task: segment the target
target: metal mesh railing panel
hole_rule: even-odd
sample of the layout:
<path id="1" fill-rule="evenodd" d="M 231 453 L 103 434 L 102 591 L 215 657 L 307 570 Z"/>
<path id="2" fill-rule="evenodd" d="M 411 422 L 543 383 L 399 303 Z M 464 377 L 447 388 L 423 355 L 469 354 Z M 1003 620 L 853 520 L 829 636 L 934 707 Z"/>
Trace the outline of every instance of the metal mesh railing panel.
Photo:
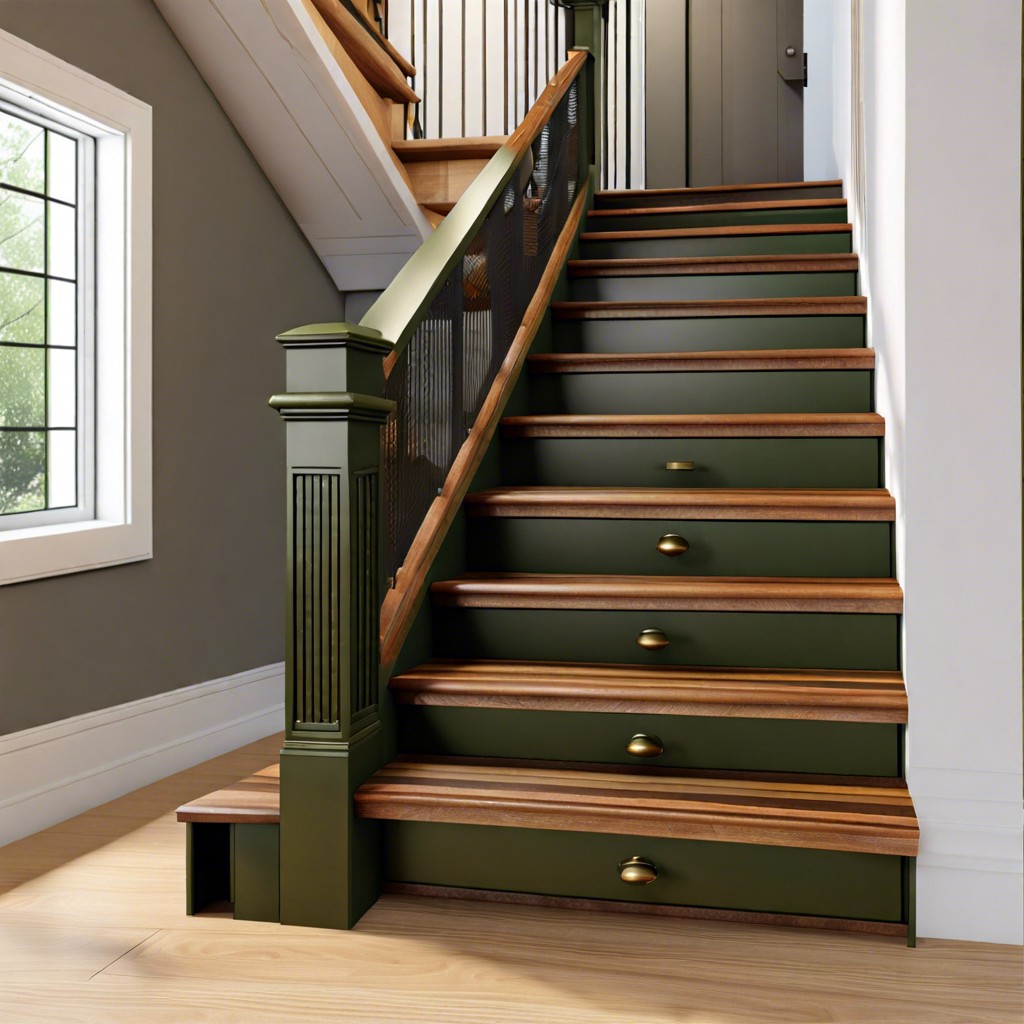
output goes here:
<path id="1" fill-rule="evenodd" d="M 508 353 L 582 184 L 578 83 L 573 83 L 524 157 L 504 192 L 495 202 L 477 234 L 455 266 L 387 378 L 384 396 L 396 402 L 396 409 L 383 432 L 383 464 L 387 530 L 384 568 L 392 586 L 432 502 L 439 494 L 460 449 L 476 421 L 491 386 Z"/>

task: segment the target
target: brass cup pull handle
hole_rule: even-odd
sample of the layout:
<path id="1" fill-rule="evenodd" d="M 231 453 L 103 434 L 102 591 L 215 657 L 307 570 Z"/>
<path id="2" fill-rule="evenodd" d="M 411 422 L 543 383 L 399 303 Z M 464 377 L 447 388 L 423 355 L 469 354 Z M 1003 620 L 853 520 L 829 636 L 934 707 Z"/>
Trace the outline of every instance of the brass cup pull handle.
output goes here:
<path id="1" fill-rule="evenodd" d="M 637 643 L 642 649 L 654 651 L 661 650 L 669 646 L 669 641 L 664 632 L 659 629 L 644 629 L 637 638 Z"/>
<path id="2" fill-rule="evenodd" d="M 689 549 L 689 542 L 684 538 L 675 534 L 666 534 L 661 537 L 657 544 L 657 549 L 659 553 L 669 557 L 675 557 L 683 554 Z"/>
<path id="3" fill-rule="evenodd" d="M 632 737 L 627 746 L 627 752 L 633 756 L 643 758 L 651 758 L 659 756 L 664 753 L 664 743 L 657 737 L 644 734 L 637 734 Z"/>
<path id="4" fill-rule="evenodd" d="M 658 869 L 653 863 L 639 856 L 634 856 L 622 861 L 618 867 L 620 879 L 625 883 L 639 885 L 645 885 L 654 882 L 658 876 Z"/>
<path id="5" fill-rule="evenodd" d="M 695 463 L 692 461 L 669 461 L 665 463 L 665 469 L 671 471 L 687 471 L 695 469 Z"/>

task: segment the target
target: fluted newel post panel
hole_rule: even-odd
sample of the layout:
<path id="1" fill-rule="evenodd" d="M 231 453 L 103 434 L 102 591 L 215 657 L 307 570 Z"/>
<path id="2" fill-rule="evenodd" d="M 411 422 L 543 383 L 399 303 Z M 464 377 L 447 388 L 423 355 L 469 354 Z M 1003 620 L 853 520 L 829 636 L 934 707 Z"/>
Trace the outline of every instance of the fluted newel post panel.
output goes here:
<path id="1" fill-rule="evenodd" d="M 383 359 L 393 347 L 376 332 L 353 324 L 317 324 L 285 333 L 278 338 L 287 351 L 287 393 L 272 396 L 269 403 L 285 419 L 287 432 L 286 737 L 281 756 L 280 905 L 281 923 L 348 929 L 380 895 L 379 839 L 374 823 L 353 818 L 352 794 L 382 763 L 382 742 L 379 712 L 379 616 L 382 574 L 381 543 L 380 430 L 395 405 L 383 397 Z"/>
<path id="2" fill-rule="evenodd" d="M 608 0 L 561 0 L 562 5 L 571 9 L 573 13 L 572 34 L 572 48 L 589 50 L 592 58 L 584 72 L 581 93 L 584 132 L 583 153 L 590 153 L 590 163 L 600 170 L 603 159 L 603 128 L 606 116 L 606 39 L 605 24 Z"/>

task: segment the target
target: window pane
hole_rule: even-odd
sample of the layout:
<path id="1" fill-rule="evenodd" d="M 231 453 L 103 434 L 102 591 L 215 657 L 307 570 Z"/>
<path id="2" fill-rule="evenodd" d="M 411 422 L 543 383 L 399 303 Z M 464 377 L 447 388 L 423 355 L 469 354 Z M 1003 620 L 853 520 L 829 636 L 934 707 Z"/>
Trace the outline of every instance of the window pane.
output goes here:
<path id="1" fill-rule="evenodd" d="M 76 427 L 76 400 L 77 380 L 76 363 L 77 352 L 72 349 L 50 349 L 48 353 L 49 367 L 47 385 L 48 427 L 71 428 Z"/>
<path id="2" fill-rule="evenodd" d="M 49 446 L 49 508 L 61 508 L 73 506 L 77 503 L 77 474 L 76 470 L 77 440 L 75 431 L 70 430 L 62 431 L 58 430 L 50 433 L 48 438 Z"/>
<path id="3" fill-rule="evenodd" d="M 72 203 L 76 201 L 77 183 L 77 146 L 76 141 L 51 130 L 48 135 L 49 157 L 47 185 L 47 192 L 51 197 Z"/>
<path id="4" fill-rule="evenodd" d="M 52 345 L 67 345 L 72 346 L 76 344 L 77 324 L 76 286 L 72 283 L 53 280 L 49 280 L 48 288 L 47 342 Z"/>
<path id="5" fill-rule="evenodd" d="M 44 129 L 7 113 L 0 112 L 0 182 L 41 193 L 44 187 Z"/>
<path id="6" fill-rule="evenodd" d="M 12 432 L 0 430 L 0 514 L 35 511 L 45 508 L 45 472 L 46 452 L 45 437 L 42 432 Z"/>
<path id="7" fill-rule="evenodd" d="M 11 273 L 0 273 L 0 342 L 16 342 L 24 344 L 44 344 L 43 296 L 45 291 L 43 279 Z M 68 285 L 73 290 L 74 286 Z"/>
<path id="8" fill-rule="evenodd" d="M 0 266 L 39 272 L 43 270 L 44 241 L 43 234 L 43 200 L 0 189 Z"/>
<path id="9" fill-rule="evenodd" d="M 46 426 L 45 413 L 45 393 L 46 389 L 45 370 L 46 349 L 0 346 L 0 427 L 42 427 Z"/>
<path id="10" fill-rule="evenodd" d="M 49 258 L 48 273 L 59 277 L 72 278 L 76 276 L 77 253 L 76 232 L 76 208 L 54 203 L 48 203 Z"/>

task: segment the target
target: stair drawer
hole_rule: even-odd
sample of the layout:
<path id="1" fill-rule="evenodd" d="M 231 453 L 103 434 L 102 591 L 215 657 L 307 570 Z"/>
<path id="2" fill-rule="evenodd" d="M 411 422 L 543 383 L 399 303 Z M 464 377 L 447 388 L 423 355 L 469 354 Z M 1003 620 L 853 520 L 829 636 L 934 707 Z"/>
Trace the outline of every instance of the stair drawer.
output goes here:
<path id="1" fill-rule="evenodd" d="M 753 667 L 895 670 L 899 668 L 898 616 L 894 614 L 741 612 L 609 611 L 519 608 L 433 607 L 434 651 L 437 657 L 542 661 L 600 662 L 622 664 L 718 665 Z M 635 641 L 644 629 L 661 629 L 666 635 L 669 645 L 658 651 L 643 650 Z"/>
<path id="2" fill-rule="evenodd" d="M 473 571 L 642 575 L 891 577 L 889 522 L 789 522 L 767 521 L 574 519 L 469 516 L 467 520 L 469 566 Z M 660 540 L 667 536 L 682 537 L 689 546 L 683 555 L 667 556 L 658 550 Z"/>
<path id="3" fill-rule="evenodd" d="M 900 774 L 898 724 L 751 718 L 425 706 L 402 704 L 398 706 L 399 748 L 405 753 L 707 769 L 766 771 L 896 777 Z M 637 733 L 654 738 L 665 748 L 662 755 L 641 759 L 625 749 Z"/>
<path id="4" fill-rule="evenodd" d="M 385 837 L 385 876 L 388 881 L 656 904 L 895 922 L 902 920 L 902 858 L 897 856 L 707 841 L 671 839 L 493 826 L 407 821 L 387 822 Z M 658 878 L 649 884 L 631 884 L 621 881 L 619 864 L 638 855 L 656 866 Z"/>
<path id="5" fill-rule="evenodd" d="M 504 485 L 644 487 L 823 488 L 872 488 L 880 486 L 881 439 L 872 437 L 805 438 L 555 438 L 502 438 L 500 452 Z M 667 470 L 668 462 L 694 462 L 693 470 Z"/>
<path id="6" fill-rule="evenodd" d="M 864 317 L 860 315 L 809 315 L 805 316 L 765 316 L 616 320 L 556 320 L 553 325 L 553 347 L 555 352 L 665 352 L 750 349 L 771 349 L 864 347 Z"/>
<path id="7" fill-rule="evenodd" d="M 872 374 L 870 370 L 771 371 L 685 372 L 653 372 L 532 374 L 529 379 L 530 414 L 561 414 L 580 415 L 627 414 L 821 412 L 873 412 Z"/>

